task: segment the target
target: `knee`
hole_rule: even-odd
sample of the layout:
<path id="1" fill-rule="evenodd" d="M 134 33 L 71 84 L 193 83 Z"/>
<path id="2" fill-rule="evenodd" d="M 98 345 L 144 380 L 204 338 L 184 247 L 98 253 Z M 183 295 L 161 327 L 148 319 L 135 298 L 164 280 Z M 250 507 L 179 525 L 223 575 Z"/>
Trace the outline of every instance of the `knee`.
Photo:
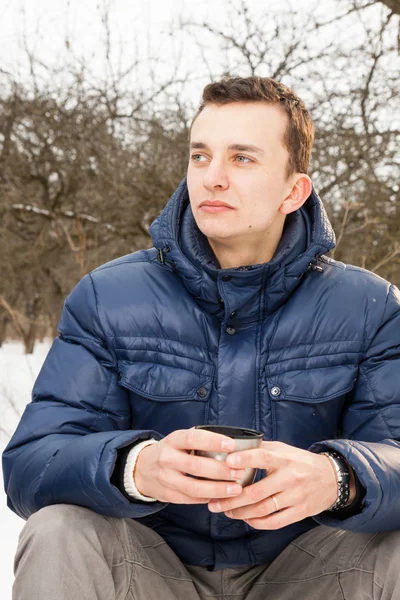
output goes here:
<path id="1" fill-rule="evenodd" d="M 55 571 L 61 568 L 73 572 L 91 556 L 95 563 L 104 559 L 108 565 L 119 563 L 124 559 L 118 538 L 115 534 L 114 528 L 109 519 L 87 508 L 79 506 L 66 504 L 57 504 L 44 507 L 29 517 L 20 534 L 14 561 L 14 572 L 16 576 L 26 571 L 31 573 L 46 568 L 50 563 Z"/>
<path id="2" fill-rule="evenodd" d="M 30 516 L 23 529 L 24 535 L 32 539 L 56 541 L 58 539 L 66 539 L 69 535 L 84 534 L 88 531 L 94 529 L 94 525 L 97 520 L 99 525 L 105 518 L 87 508 L 75 505 L 65 504 L 55 504 L 44 507 Z"/>

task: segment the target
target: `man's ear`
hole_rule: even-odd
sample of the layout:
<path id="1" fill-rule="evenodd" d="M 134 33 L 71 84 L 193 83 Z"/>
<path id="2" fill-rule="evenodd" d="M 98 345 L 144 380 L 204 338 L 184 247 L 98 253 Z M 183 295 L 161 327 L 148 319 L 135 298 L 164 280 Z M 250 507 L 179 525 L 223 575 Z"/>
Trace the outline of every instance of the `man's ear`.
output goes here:
<path id="1" fill-rule="evenodd" d="M 278 210 L 284 215 L 287 215 L 295 211 L 303 205 L 311 194 L 312 184 L 310 177 L 308 175 L 301 173 L 295 174 L 295 179 L 291 190 Z"/>

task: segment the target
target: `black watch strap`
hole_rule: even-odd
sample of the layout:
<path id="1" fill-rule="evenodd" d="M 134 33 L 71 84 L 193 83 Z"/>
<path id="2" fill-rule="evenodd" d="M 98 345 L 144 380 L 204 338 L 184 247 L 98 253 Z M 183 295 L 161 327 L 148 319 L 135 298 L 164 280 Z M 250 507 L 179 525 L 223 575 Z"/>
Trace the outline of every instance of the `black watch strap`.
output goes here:
<path id="1" fill-rule="evenodd" d="M 350 476 L 349 469 L 345 460 L 341 455 L 334 451 L 330 451 L 320 453 L 327 455 L 331 461 L 335 469 L 338 489 L 337 499 L 333 505 L 326 510 L 337 511 L 343 509 L 349 501 L 350 493 Z"/>

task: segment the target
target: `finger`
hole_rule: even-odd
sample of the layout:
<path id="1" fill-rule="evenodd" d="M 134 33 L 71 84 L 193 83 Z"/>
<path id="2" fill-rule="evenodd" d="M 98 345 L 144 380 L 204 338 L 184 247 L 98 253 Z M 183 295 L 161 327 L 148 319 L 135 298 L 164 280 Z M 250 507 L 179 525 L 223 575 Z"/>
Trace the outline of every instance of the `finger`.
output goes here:
<path id="1" fill-rule="evenodd" d="M 255 529 L 274 530 L 280 529 L 296 522 L 300 521 L 305 518 L 304 514 L 300 513 L 297 507 L 290 507 L 263 518 L 247 519 L 244 521 Z"/>
<path id="2" fill-rule="evenodd" d="M 239 452 L 232 452 L 227 456 L 226 461 L 229 466 L 245 468 L 251 467 L 252 468 L 260 468 L 268 470 L 275 470 L 282 464 L 284 459 L 281 458 L 264 447 L 247 450 Z"/>
<path id="3" fill-rule="evenodd" d="M 177 449 L 173 447 L 167 446 L 160 453 L 158 461 L 160 466 L 163 470 L 170 469 L 184 473 L 188 473 L 196 477 L 204 477 L 208 479 L 213 479 L 235 481 L 242 479 L 246 473 L 244 469 L 233 469 L 228 466 L 225 461 L 219 461 L 213 458 L 197 456 Z"/>
<path id="4" fill-rule="evenodd" d="M 230 452 L 235 449 L 235 442 L 232 438 L 206 430 L 192 428 L 190 429 L 177 430 L 168 435 L 169 440 L 169 444 L 178 449 L 212 451 L 219 452 L 223 451 Z"/>
<path id="5" fill-rule="evenodd" d="M 210 499 L 208 498 L 194 498 L 176 490 L 169 490 L 169 492 L 166 492 L 167 496 L 163 496 L 163 499 L 160 501 L 170 502 L 180 504 L 207 504 Z"/>
<path id="6" fill-rule="evenodd" d="M 217 503 L 212 500 L 209 505 L 209 510 L 212 512 L 224 512 L 248 505 L 252 505 L 257 503 L 272 495 L 277 495 L 285 489 L 285 482 L 281 473 L 276 472 L 259 481 L 244 488 L 242 493 L 238 496 L 221 500 Z"/>
<path id="7" fill-rule="evenodd" d="M 207 504 L 210 500 L 206 498 L 194 498 L 182 493 L 175 490 L 170 490 L 165 492 L 160 501 L 165 502 L 169 502 L 177 504 Z"/>
<path id="8" fill-rule="evenodd" d="M 261 501 L 255 504 L 249 505 L 228 511 L 224 511 L 226 515 L 231 518 L 244 520 L 265 517 L 278 511 L 272 496 L 270 496 L 265 498 Z M 293 503 L 290 498 L 290 494 L 283 492 L 278 494 L 274 494 L 280 510 L 285 509 L 293 505 Z"/>
<path id="9" fill-rule="evenodd" d="M 172 479 L 171 474 L 172 476 L 173 470 L 165 470 L 159 478 L 159 483 L 161 483 L 162 488 L 162 492 L 160 495 L 159 500 L 165 502 L 169 502 L 187 504 L 207 504 L 210 500 L 210 498 L 199 498 L 201 497 L 194 498 L 179 490 L 174 488 L 172 488 L 168 485 L 164 485 L 164 481 L 168 481 Z"/>
<path id="10" fill-rule="evenodd" d="M 188 473 L 196 477 L 204 477 L 208 479 L 235 481 L 244 477 L 246 473 L 244 469 L 233 469 L 228 466 L 225 461 L 219 461 L 212 458 L 193 455 L 185 453 L 179 450 L 172 448 L 170 452 L 169 462 L 168 466 L 183 473 Z"/>
<path id="11" fill-rule="evenodd" d="M 229 482 L 225 483 L 216 481 L 206 480 L 202 480 L 191 478 L 171 469 L 164 471 L 159 479 L 163 483 L 169 488 L 180 491 L 193 498 L 225 498 L 233 495 L 240 494 L 243 489 L 241 485 L 233 482 Z"/>

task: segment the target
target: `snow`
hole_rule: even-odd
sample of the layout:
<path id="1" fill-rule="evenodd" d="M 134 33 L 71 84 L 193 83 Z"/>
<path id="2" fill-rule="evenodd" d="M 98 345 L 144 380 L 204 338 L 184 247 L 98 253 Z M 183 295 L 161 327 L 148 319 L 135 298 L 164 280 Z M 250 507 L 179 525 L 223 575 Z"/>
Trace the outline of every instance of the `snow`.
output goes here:
<path id="1" fill-rule="evenodd" d="M 9 342 L 0 347 L 0 425 L 2 429 L 0 433 L 0 452 L 2 453 L 17 425 L 26 404 L 30 402 L 32 386 L 49 350 L 52 340 L 47 340 L 42 343 L 36 344 L 34 353 L 30 355 L 24 355 L 23 345 L 19 342 Z M 1 576 L 0 580 L 1 600 L 11 600 L 11 592 L 13 580 L 13 561 L 17 546 L 19 533 L 26 522 L 8 508 L 6 502 L 6 497 L 2 484 L 0 496 L 0 528 L 1 534 L 0 551 Z M 3 481 L 2 472 L 1 473 L 1 481 Z"/>

